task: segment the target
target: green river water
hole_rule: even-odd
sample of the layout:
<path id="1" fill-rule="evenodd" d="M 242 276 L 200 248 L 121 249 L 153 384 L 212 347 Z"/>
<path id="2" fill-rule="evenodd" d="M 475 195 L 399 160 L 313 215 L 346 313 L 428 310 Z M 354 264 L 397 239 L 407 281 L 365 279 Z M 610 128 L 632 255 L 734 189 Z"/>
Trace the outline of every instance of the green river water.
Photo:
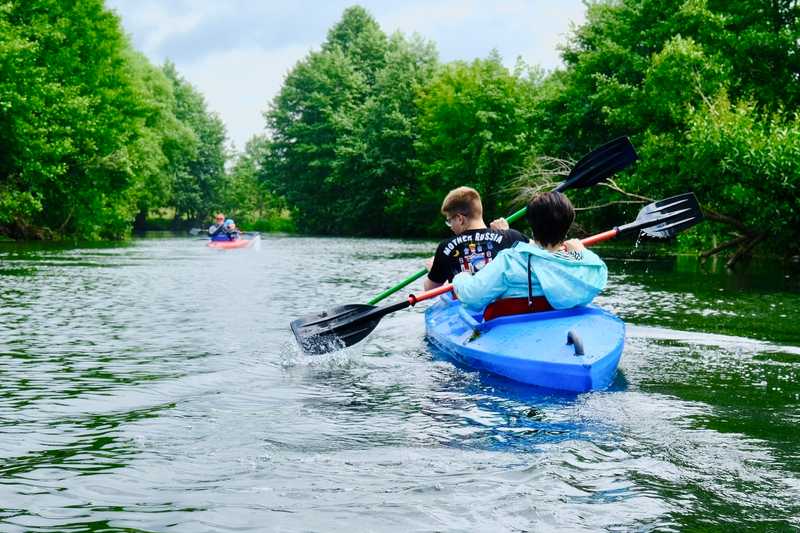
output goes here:
<path id="1" fill-rule="evenodd" d="M 576 395 L 540 390 L 455 365 L 424 338 L 424 305 L 388 316 L 365 341 L 339 353 L 312 357 L 299 352 L 289 329 L 290 319 L 338 304 L 361 303 L 419 269 L 433 243 L 266 235 L 259 250 L 210 250 L 200 240 L 156 234 L 123 245 L 69 246 L 0 244 L 0 531 L 751 531 L 800 531 L 800 267 L 764 261 L 739 274 L 689 257 L 648 257 L 644 248 L 599 248 L 610 269 L 609 285 L 595 303 L 618 314 L 627 324 L 626 344 L 617 378 L 608 390 Z"/>

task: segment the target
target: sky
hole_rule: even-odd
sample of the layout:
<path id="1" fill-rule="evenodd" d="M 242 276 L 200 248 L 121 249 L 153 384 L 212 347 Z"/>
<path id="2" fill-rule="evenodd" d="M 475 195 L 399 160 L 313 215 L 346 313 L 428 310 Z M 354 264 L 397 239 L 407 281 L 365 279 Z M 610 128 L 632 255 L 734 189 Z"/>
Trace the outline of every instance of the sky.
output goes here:
<path id="1" fill-rule="evenodd" d="M 486 58 L 493 49 L 498 50 L 507 66 L 512 67 L 519 56 L 529 64 L 551 69 L 562 65 L 557 46 L 564 43 L 573 25 L 583 23 L 586 9 L 581 0 L 407 0 L 403 2 L 382 0 L 106 0 L 106 5 L 118 14 L 135 47 L 158 66 L 168 59 L 175 63 L 180 74 L 203 94 L 210 110 L 219 114 L 226 126 L 229 139 L 240 150 L 252 135 L 264 133 L 265 121 L 262 114 L 279 90 L 288 71 L 311 51 L 319 49 L 331 27 L 339 21 L 344 10 L 357 3 L 368 10 L 388 35 L 398 30 L 410 37 L 414 32 L 434 43 L 442 62 Z"/>

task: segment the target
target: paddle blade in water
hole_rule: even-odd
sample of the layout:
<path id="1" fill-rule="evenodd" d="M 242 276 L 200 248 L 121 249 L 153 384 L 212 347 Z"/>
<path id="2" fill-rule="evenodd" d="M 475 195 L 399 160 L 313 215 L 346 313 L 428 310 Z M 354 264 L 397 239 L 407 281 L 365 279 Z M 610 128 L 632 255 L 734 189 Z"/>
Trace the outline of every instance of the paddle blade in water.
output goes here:
<path id="1" fill-rule="evenodd" d="M 560 193 L 568 189 L 590 187 L 607 179 L 612 175 L 630 166 L 638 157 L 628 137 L 620 137 L 609 142 L 586 155 L 576 163 L 566 180 L 557 188 Z"/>
<path id="2" fill-rule="evenodd" d="M 409 295 L 407 299 L 396 303 L 379 307 L 361 304 L 354 304 L 339 306 L 324 312 L 300 318 L 291 323 L 291 327 L 299 343 L 307 353 L 318 354 L 325 353 L 355 344 L 365 337 L 375 328 L 382 317 L 386 315 L 412 306 L 419 302 L 433 298 L 453 289 L 452 285 L 446 284 L 440 287 L 415 295 Z"/>
<path id="3" fill-rule="evenodd" d="M 703 214 L 695 195 L 690 192 L 646 205 L 639 213 L 635 223 L 657 219 L 663 221 L 642 230 L 642 236 L 660 239 L 668 239 L 673 237 L 679 232 L 697 224 L 703 220 Z"/>
<path id="4" fill-rule="evenodd" d="M 383 315 L 369 314 L 378 308 L 374 306 L 361 304 L 351 304 L 336 307 L 322 312 L 302 317 L 291 322 L 291 328 L 303 351 L 309 354 L 322 354 L 332 352 L 357 343 L 369 334 L 377 325 Z"/>

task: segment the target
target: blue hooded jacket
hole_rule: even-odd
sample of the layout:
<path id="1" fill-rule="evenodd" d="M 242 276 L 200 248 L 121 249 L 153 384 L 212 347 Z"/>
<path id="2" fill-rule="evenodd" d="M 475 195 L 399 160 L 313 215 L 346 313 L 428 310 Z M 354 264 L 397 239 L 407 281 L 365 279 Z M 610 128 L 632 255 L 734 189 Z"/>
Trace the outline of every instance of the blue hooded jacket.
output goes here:
<path id="1" fill-rule="evenodd" d="M 499 298 L 528 297 L 528 280 L 527 263 L 530 256 L 533 296 L 545 296 L 553 309 L 565 309 L 588 304 L 605 287 L 607 280 L 607 266 L 592 250 L 583 250 L 581 260 L 572 259 L 543 249 L 534 243 L 520 243 L 509 249 L 502 250 L 495 259 L 474 275 L 467 273 L 458 274 L 452 281 L 460 301 L 469 308 L 479 310 Z"/>

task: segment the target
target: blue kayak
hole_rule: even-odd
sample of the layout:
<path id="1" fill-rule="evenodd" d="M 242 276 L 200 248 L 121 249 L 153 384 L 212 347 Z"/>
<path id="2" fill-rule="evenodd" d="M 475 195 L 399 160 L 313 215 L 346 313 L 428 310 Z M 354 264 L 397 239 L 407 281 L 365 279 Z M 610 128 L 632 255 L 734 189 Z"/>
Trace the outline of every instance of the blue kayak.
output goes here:
<path id="1" fill-rule="evenodd" d="M 555 310 L 498 317 L 484 322 L 482 315 L 470 312 L 447 293 L 425 312 L 427 336 L 455 360 L 467 366 L 501 375 L 519 382 L 553 389 L 580 392 L 607 388 L 614 378 L 624 345 L 625 325 L 618 317 L 598 307 L 592 305 L 563 310 Z"/>

